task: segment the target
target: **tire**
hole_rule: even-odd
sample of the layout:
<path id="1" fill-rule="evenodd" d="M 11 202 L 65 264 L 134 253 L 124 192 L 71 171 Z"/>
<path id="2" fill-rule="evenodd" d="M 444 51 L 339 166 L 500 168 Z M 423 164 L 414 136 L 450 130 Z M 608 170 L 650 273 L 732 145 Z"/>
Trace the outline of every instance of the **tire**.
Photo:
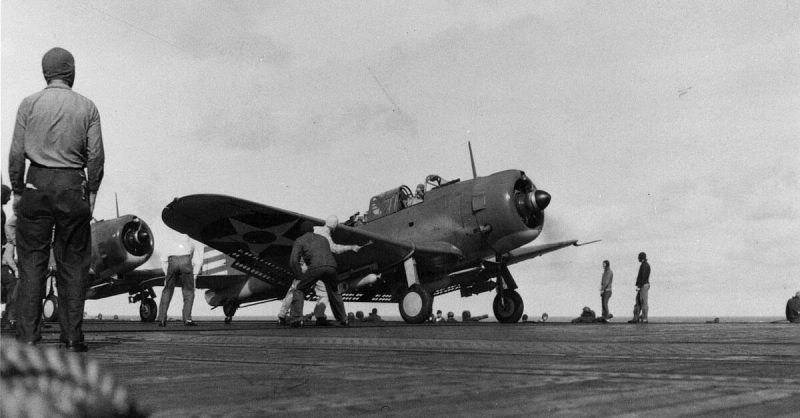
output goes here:
<path id="1" fill-rule="evenodd" d="M 414 286 L 406 291 L 403 295 L 399 304 L 400 313 L 405 322 L 412 324 L 419 324 L 428 320 L 432 311 L 433 296 L 428 291 L 417 286 Z"/>
<path id="2" fill-rule="evenodd" d="M 142 322 L 154 322 L 157 316 L 157 304 L 153 299 L 148 297 L 149 298 L 142 299 L 139 310 L 140 316 Z"/>
<path id="3" fill-rule="evenodd" d="M 223 312 L 226 317 L 233 317 L 238 309 L 239 305 L 235 303 L 232 303 L 228 302 L 230 303 L 225 303 L 223 306 Z"/>
<path id="4" fill-rule="evenodd" d="M 57 322 L 59 318 L 58 311 L 58 297 L 53 294 L 49 294 L 45 299 L 43 303 L 43 319 L 48 322 Z"/>
<path id="5" fill-rule="evenodd" d="M 503 304 L 501 307 L 501 294 L 498 294 L 495 298 L 493 304 L 493 309 L 496 319 L 501 323 L 517 323 L 521 318 L 524 308 L 524 304 L 522 298 L 516 291 L 510 290 L 506 290 L 502 292 L 502 300 Z"/>
<path id="6" fill-rule="evenodd" d="M 236 303 L 231 302 L 223 304 L 223 312 L 225 316 L 224 323 L 229 325 L 232 321 L 233 317 L 238 309 L 239 305 Z"/>

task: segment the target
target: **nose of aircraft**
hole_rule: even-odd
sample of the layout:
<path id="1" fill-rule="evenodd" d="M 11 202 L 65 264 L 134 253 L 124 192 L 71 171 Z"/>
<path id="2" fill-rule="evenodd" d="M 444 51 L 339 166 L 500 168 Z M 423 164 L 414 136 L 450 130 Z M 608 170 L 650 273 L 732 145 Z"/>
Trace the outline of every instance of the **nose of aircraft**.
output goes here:
<path id="1" fill-rule="evenodd" d="M 122 231 L 123 241 L 123 245 L 128 252 L 134 255 L 139 256 L 152 251 L 152 236 L 148 226 L 143 221 L 136 219 L 126 224 Z"/>
<path id="2" fill-rule="evenodd" d="M 551 199 L 551 195 L 545 191 L 541 190 L 537 190 L 530 193 L 531 197 L 530 197 L 533 204 L 536 209 L 540 210 L 544 210 L 549 204 Z"/>

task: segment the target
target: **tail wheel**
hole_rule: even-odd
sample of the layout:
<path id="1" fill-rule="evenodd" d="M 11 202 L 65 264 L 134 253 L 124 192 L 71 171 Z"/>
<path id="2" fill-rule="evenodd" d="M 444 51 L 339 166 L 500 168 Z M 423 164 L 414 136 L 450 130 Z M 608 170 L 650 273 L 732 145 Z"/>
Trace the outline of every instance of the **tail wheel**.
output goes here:
<path id="1" fill-rule="evenodd" d="M 496 296 L 493 303 L 493 309 L 496 319 L 501 323 L 515 323 L 520 320 L 524 309 L 524 304 L 522 298 L 516 291 L 510 290 L 506 290 Z"/>
<path id="2" fill-rule="evenodd" d="M 432 311 L 433 296 L 428 291 L 417 286 L 414 286 L 406 291 L 403 295 L 399 304 L 400 313 L 405 322 L 412 324 L 417 324 L 422 323 L 429 319 Z"/>
<path id="3" fill-rule="evenodd" d="M 151 298 L 142 299 L 139 310 L 140 316 L 142 322 L 151 322 L 155 321 L 157 314 L 157 305 L 155 301 Z"/>
<path id="4" fill-rule="evenodd" d="M 53 294 L 49 294 L 45 299 L 43 305 L 43 316 L 44 320 L 50 322 L 54 322 L 58 321 L 58 297 Z"/>

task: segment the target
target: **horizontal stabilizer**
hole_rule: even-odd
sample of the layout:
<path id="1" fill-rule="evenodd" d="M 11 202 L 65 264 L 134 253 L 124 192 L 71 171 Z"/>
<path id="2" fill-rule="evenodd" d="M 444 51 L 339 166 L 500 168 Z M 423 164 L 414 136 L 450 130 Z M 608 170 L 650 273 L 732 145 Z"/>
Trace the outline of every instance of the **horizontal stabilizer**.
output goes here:
<path id="1" fill-rule="evenodd" d="M 205 245 L 203 255 L 203 264 L 199 274 L 206 275 L 221 275 L 240 274 L 242 273 L 232 269 L 233 260 L 220 251 Z"/>

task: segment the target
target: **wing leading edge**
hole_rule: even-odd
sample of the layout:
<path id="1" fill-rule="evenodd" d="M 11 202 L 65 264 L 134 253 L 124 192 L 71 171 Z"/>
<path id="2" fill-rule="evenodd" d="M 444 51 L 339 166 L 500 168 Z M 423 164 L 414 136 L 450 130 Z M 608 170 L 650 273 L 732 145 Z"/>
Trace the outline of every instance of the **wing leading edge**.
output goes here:
<path id="1" fill-rule="evenodd" d="M 597 240 L 581 243 L 576 240 L 571 240 L 569 241 L 565 241 L 553 243 L 518 248 L 507 253 L 503 256 L 504 261 L 509 265 L 534 258 L 569 246 L 573 246 L 577 247 L 601 241 Z"/>

